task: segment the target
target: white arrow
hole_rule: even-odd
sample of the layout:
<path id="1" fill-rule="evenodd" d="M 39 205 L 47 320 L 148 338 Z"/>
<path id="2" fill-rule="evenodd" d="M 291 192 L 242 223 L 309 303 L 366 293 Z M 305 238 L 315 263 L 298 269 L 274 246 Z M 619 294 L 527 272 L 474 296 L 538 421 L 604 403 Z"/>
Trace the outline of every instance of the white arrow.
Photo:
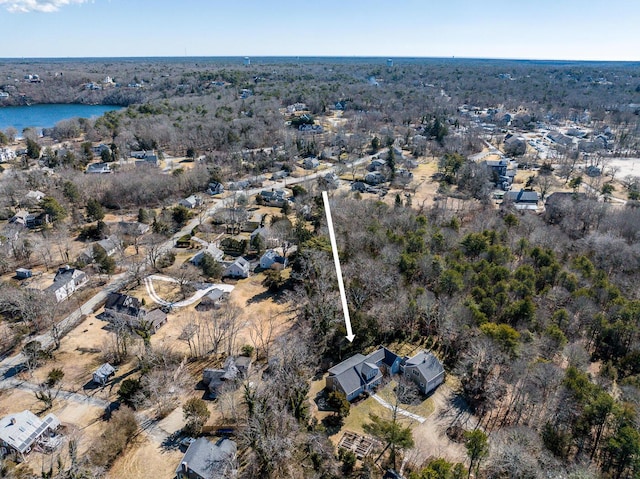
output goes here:
<path id="1" fill-rule="evenodd" d="M 330 208 L 328 196 L 326 191 L 322 191 L 322 195 L 327 218 L 327 222 L 336 271 L 342 306 L 345 318 L 345 322 L 347 334 L 346 337 L 351 343 L 355 336 L 352 331 L 352 329 L 347 302 L 338 252 L 333 225 Z"/>

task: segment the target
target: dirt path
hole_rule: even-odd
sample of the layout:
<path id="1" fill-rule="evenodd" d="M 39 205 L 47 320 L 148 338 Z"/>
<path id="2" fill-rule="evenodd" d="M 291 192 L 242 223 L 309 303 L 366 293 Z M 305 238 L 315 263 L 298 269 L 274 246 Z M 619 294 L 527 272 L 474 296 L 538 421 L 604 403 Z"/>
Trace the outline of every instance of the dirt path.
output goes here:
<path id="1" fill-rule="evenodd" d="M 454 423 L 458 423 L 463 426 L 470 420 L 471 416 L 462 406 L 456 403 L 454 393 L 449 385 L 443 383 L 432 396 L 435 409 L 426 421 L 413 429 L 415 447 L 409 454 L 417 464 L 431 457 L 442 457 L 454 462 L 463 462 L 466 458 L 466 452 L 463 444 L 457 443 L 450 440 L 446 433 L 447 428 Z"/>

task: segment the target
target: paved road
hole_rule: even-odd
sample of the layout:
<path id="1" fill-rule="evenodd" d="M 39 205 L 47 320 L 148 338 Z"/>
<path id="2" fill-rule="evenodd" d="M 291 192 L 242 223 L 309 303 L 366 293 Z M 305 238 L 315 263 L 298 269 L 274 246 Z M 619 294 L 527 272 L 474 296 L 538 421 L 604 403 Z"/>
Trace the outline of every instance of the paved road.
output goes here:
<path id="1" fill-rule="evenodd" d="M 140 428 L 152 439 L 161 445 L 172 433 L 159 426 L 159 420 L 152 418 L 141 412 L 136 412 L 135 415 Z M 104 409 L 110 406 L 111 402 L 91 395 L 78 393 L 61 389 L 56 396 L 56 400 L 60 399 L 82 405 L 89 405 Z M 31 382 L 15 378 L 4 379 L 0 383 L 0 389 L 17 389 L 34 393 L 39 390 L 39 385 Z"/>

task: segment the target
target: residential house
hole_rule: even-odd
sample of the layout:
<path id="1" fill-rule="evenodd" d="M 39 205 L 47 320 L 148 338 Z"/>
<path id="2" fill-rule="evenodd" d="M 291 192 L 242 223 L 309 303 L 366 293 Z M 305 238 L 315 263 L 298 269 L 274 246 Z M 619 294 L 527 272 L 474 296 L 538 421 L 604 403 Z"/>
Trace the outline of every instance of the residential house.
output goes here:
<path id="1" fill-rule="evenodd" d="M 2 91 L 0 91 L 0 98 L 3 99 L 9 98 L 9 93 Z"/>
<path id="2" fill-rule="evenodd" d="M 138 167 L 158 167 L 159 165 L 159 160 L 157 156 L 158 155 L 148 155 L 141 159 L 137 159 L 135 162 L 135 166 Z"/>
<path id="3" fill-rule="evenodd" d="M 235 364 L 237 369 L 239 373 L 242 378 L 248 378 L 252 362 L 251 358 L 247 356 L 239 356 L 235 358 Z"/>
<path id="4" fill-rule="evenodd" d="M 362 193 L 368 191 L 369 187 L 368 185 L 361 181 L 356 181 L 352 183 L 351 188 L 352 191 L 356 191 Z"/>
<path id="5" fill-rule="evenodd" d="M 166 313 L 159 308 L 157 308 L 152 310 L 147 313 L 144 319 L 144 323 L 141 323 L 145 330 L 151 334 L 157 332 L 160 327 L 167 323 L 168 318 Z"/>
<path id="6" fill-rule="evenodd" d="M 53 281 L 53 284 L 46 289 L 45 292 L 52 295 L 58 303 L 63 301 L 73 294 L 77 290 L 83 286 L 88 282 L 88 277 L 84 272 L 78 269 L 72 268 L 68 265 L 66 265 L 58 269 Z"/>
<path id="7" fill-rule="evenodd" d="M 222 385 L 232 383 L 237 380 L 248 377 L 251 364 L 251 359 L 244 356 L 234 357 L 229 355 L 226 359 L 221 369 L 208 368 L 203 371 L 202 383 L 207 386 L 209 394 L 211 398 L 216 398 Z"/>
<path id="8" fill-rule="evenodd" d="M 508 133 L 505 137 L 504 141 L 505 149 L 506 153 L 512 155 L 522 155 L 526 153 L 526 140 L 522 137 L 511 134 L 513 133 Z"/>
<path id="9" fill-rule="evenodd" d="M 143 160 L 147 158 L 156 157 L 157 160 L 157 158 L 153 151 L 154 150 L 139 150 L 135 151 L 131 151 L 130 153 L 130 157 L 136 159 Z"/>
<path id="10" fill-rule="evenodd" d="M 301 124 L 303 125 L 299 125 L 298 130 L 302 132 L 318 133 L 322 133 L 324 131 L 322 126 L 318 124 Z"/>
<path id="11" fill-rule="evenodd" d="M 14 224 L 18 226 L 22 226 L 28 228 L 34 228 L 50 223 L 49 215 L 43 212 L 38 214 L 30 213 L 26 210 L 18 210 L 14 216 L 9 219 L 9 224 Z"/>
<path id="12" fill-rule="evenodd" d="M 387 160 L 393 153 L 393 157 L 396 162 L 399 162 L 404 160 L 404 155 L 403 151 L 399 148 L 392 146 L 387 153 Z"/>
<path id="13" fill-rule="evenodd" d="M 340 185 L 340 179 L 336 173 L 334 172 L 329 172 L 322 177 L 322 184 L 327 188 L 335 189 L 339 187 Z"/>
<path id="14" fill-rule="evenodd" d="M 208 184 L 207 194 L 214 196 L 212 195 L 222 194 L 224 191 L 224 187 L 222 183 L 216 182 L 212 182 Z"/>
<path id="15" fill-rule="evenodd" d="M 103 151 L 107 151 L 111 152 L 111 150 L 109 146 L 104 144 L 100 144 L 92 147 L 92 151 L 95 155 L 99 156 L 101 155 Z"/>
<path id="16" fill-rule="evenodd" d="M 318 168 L 320 164 L 319 160 L 315 157 L 304 158 L 302 165 L 304 169 L 310 170 Z"/>
<path id="17" fill-rule="evenodd" d="M 250 244 L 253 245 L 255 240 L 256 236 L 260 236 L 263 242 L 263 246 L 267 248 L 273 248 L 277 247 L 280 243 L 279 239 L 275 232 L 272 228 L 268 227 L 258 227 L 251 233 L 250 238 Z"/>
<path id="18" fill-rule="evenodd" d="M 509 203 L 513 203 L 516 209 L 521 210 L 537 210 L 538 208 L 539 197 L 537 192 L 533 191 L 523 190 L 517 191 L 508 191 L 504 196 L 504 201 Z"/>
<path id="19" fill-rule="evenodd" d="M 573 145 L 573 138 L 564 135 L 558 131 L 551 131 L 547 133 L 547 137 L 553 142 L 562 146 L 567 147 Z"/>
<path id="20" fill-rule="evenodd" d="M 226 276 L 236 278 L 247 278 L 249 275 L 251 267 L 249 261 L 240 256 L 238 259 L 226 267 L 224 274 Z"/>
<path id="21" fill-rule="evenodd" d="M 277 181 L 285 178 L 289 176 L 289 171 L 285 170 L 280 170 L 275 172 L 274 172 L 271 177 L 272 182 L 273 181 Z"/>
<path id="22" fill-rule="evenodd" d="M 56 429 L 60 426 L 60 421 L 55 415 L 49 414 L 42 419 L 39 418 L 30 411 L 26 410 L 21 412 L 8 415 L 0 419 L 0 451 L 2 451 L 4 456 L 12 452 L 18 454 L 25 461 L 25 455 L 31 451 L 35 446 L 41 446 L 46 449 L 51 449 L 60 443 L 54 437 Z"/>
<path id="23" fill-rule="evenodd" d="M 289 114 L 292 114 L 296 112 L 305 111 L 309 109 L 305 103 L 300 103 L 298 102 L 287 106 L 286 109 Z"/>
<path id="24" fill-rule="evenodd" d="M 24 197 L 27 202 L 30 203 L 36 204 L 41 202 L 44 197 L 47 196 L 43 192 L 36 190 L 37 191 L 30 190 Z"/>
<path id="25" fill-rule="evenodd" d="M 280 189 L 277 190 L 274 189 L 270 190 L 263 190 L 260 194 L 261 198 L 265 205 L 271 206 L 282 207 L 287 201 L 287 194 L 284 190 Z"/>
<path id="26" fill-rule="evenodd" d="M 401 358 L 386 348 L 383 347 L 366 356 L 361 354 L 357 354 L 329 369 L 325 387 L 329 391 L 338 391 L 343 393 L 350 402 L 363 393 L 372 391 L 381 383 L 385 369 L 390 374 L 396 374 L 400 369 Z"/>
<path id="27" fill-rule="evenodd" d="M 196 195 L 192 195 L 182 200 L 178 204 L 187 208 L 192 209 L 202 205 L 202 199 Z"/>
<path id="28" fill-rule="evenodd" d="M 111 376 L 115 375 L 116 370 L 108 363 L 104 363 L 93 373 L 92 377 L 92 381 L 97 384 L 104 386 L 108 381 Z"/>
<path id="29" fill-rule="evenodd" d="M 406 378 L 411 379 L 418 387 L 422 394 L 428 394 L 444 382 L 445 373 L 442 365 L 438 359 L 431 352 L 421 351 L 412 357 L 403 359 L 400 368 Z"/>
<path id="30" fill-rule="evenodd" d="M 147 312 L 142 306 L 141 302 L 137 298 L 116 292 L 112 292 L 107 297 L 104 309 L 104 315 L 105 319 L 111 322 L 121 322 L 133 327 L 138 327 L 145 319 Z"/>
<path id="31" fill-rule="evenodd" d="M 510 189 L 516 172 L 517 163 L 506 158 L 502 158 L 498 160 L 486 160 L 484 163 L 491 180 L 493 181 L 495 185 L 506 191 Z"/>
<path id="32" fill-rule="evenodd" d="M 31 278 L 32 276 L 32 271 L 29 269 L 23 268 L 20 268 L 16 269 L 16 277 L 19 279 L 24 279 Z"/>
<path id="33" fill-rule="evenodd" d="M 227 438 L 223 438 L 219 440 L 214 444 L 204 437 L 200 437 L 190 444 L 180 464 L 177 468 L 175 472 L 177 479 L 233 479 L 237 477 L 237 447 L 234 441 Z"/>
<path id="34" fill-rule="evenodd" d="M 376 171 L 380 171 L 387 165 L 387 161 L 379 158 L 376 158 L 371 161 L 369 165 L 367 165 L 367 171 L 372 172 Z"/>
<path id="35" fill-rule="evenodd" d="M 209 254 L 215 261 L 220 261 L 223 259 L 224 255 L 223 251 L 218 248 L 215 244 L 209 243 L 203 248 L 199 251 L 189 260 L 193 265 L 198 266 L 200 265 L 205 254 Z"/>
<path id="36" fill-rule="evenodd" d="M 207 311 L 220 308 L 221 304 L 228 299 L 229 293 L 217 288 L 215 288 L 201 298 L 199 304 L 194 308 L 198 311 Z"/>
<path id="37" fill-rule="evenodd" d="M 87 166 L 85 173 L 90 174 L 107 174 L 112 172 L 108 163 L 92 163 Z"/>
<path id="38" fill-rule="evenodd" d="M 150 225 L 143 223 L 135 221 L 122 221 L 117 224 L 119 230 L 125 235 L 130 236 L 141 236 L 147 233 L 150 229 Z"/>
<path id="39" fill-rule="evenodd" d="M 227 183 L 227 189 L 231 191 L 236 191 L 243 190 L 249 188 L 250 184 L 250 181 L 245 179 L 246 180 L 241 180 Z"/>
<path id="40" fill-rule="evenodd" d="M 105 250 L 107 256 L 111 256 L 115 254 L 120 248 L 121 244 L 117 237 L 111 236 L 103 240 L 98 241 L 97 244 Z"/>
<path id="41" fill-rule="evenodd" d="M 387 181 L 385 175 L 383 174 L 379 171 L 372 171 L 374 172 L 370 172 L 365 175 L 364 182 L 370 185 L 377 185 L 383 183 Z"/>
<path id="42" fill-rule="evenodd" d="M 284 268 L 287 264 L 287 259 L 279 254 L 273 249 L 269 249 L 264 253 L 260 259 L 260 267 L 264 269 L 276 268 L 280 269 Z"/>

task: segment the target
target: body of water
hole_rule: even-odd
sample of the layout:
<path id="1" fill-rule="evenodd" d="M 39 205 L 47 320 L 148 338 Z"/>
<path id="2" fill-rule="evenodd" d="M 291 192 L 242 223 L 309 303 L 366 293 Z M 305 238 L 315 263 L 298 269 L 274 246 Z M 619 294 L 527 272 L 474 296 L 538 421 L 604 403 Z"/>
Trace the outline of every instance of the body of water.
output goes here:
<path id="1" fill-rule="evenodd" d="M 20 136 L 24 128 L 31 127 L 41 130 L 43 128 L 50 128 L 60 121 L 78 117 L 85 118 L 89 118 L 98 117 L 109 111 L 118 110 L 123 107 L 111 105 L 55 104 L 40 104 L 28 106 L 14 106 L 0 107 L 0 131 L 13 126 Z"/>

